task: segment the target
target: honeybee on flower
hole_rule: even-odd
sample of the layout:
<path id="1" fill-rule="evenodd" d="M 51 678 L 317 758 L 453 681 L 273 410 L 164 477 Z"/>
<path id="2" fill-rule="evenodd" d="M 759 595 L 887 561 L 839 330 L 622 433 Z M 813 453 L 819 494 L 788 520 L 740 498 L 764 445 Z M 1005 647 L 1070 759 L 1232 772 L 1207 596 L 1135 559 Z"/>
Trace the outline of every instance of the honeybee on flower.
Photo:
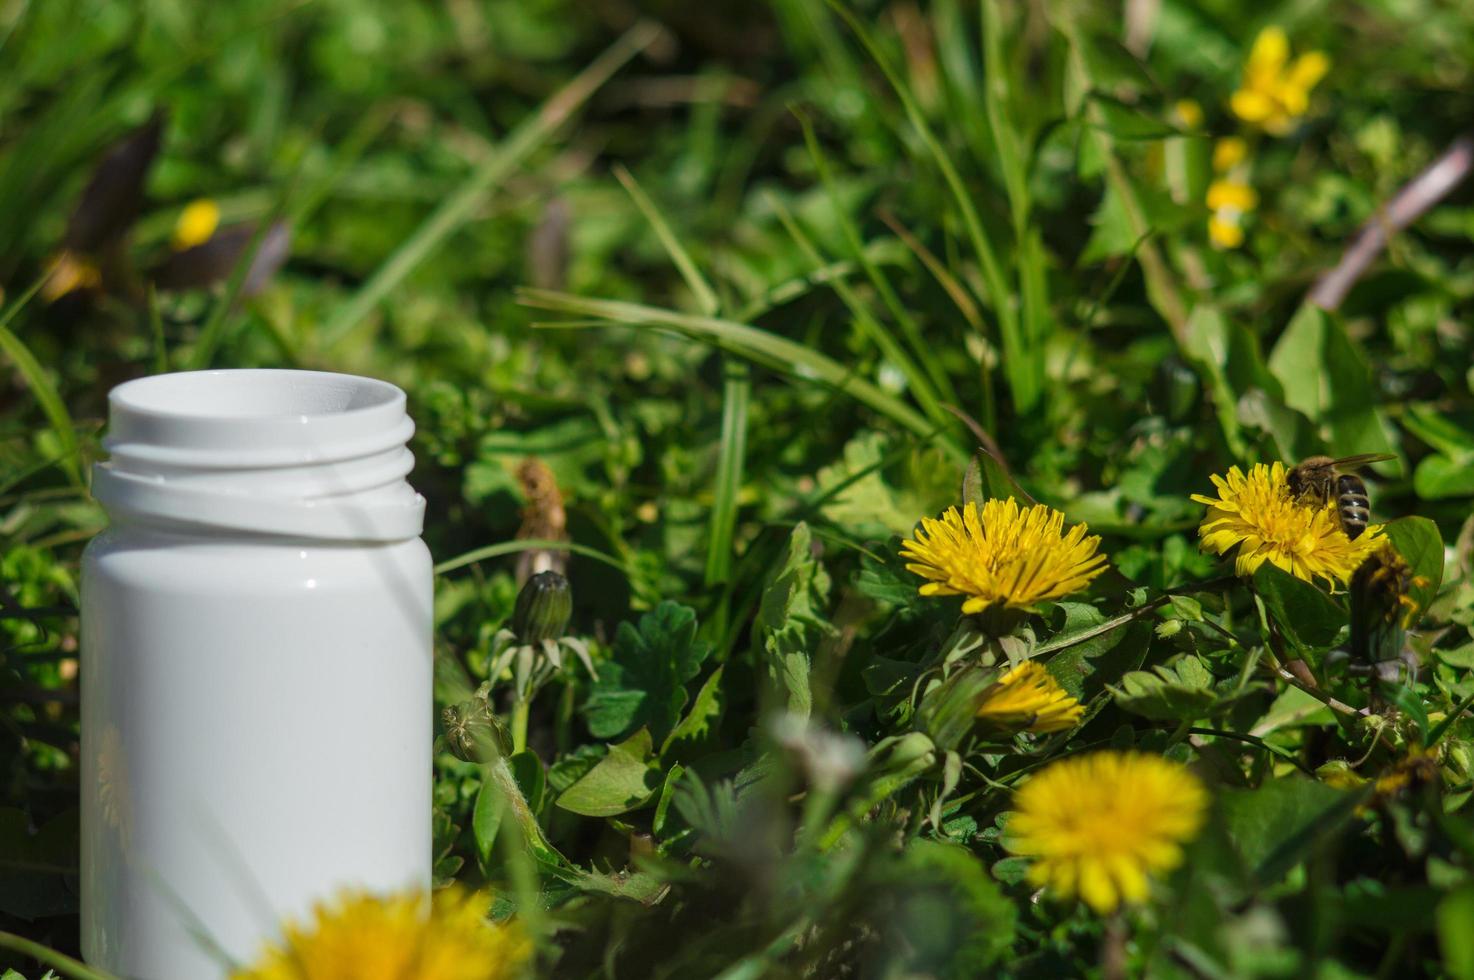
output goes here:
<path id="1" fill-rule="evenodd" d="M 1305 581 L 1323 580 L 1332 585 L 1346 586 L 1362 563 L 1384 542 L 1380 525 L 1371 525 L 1354 541 L 1344 530 L 1334 501 L 1319 504 L 1290 491 L 1289 472 L 1282 462 L 1270 464 L 1256 464 L 1246 473 L 1235 465 L 1223 476 L 1210 477 L 1218 492 L 1217 498 L 1194 493 L 1190 499 L 1209 507 L 1198 531 L 1204 548 L 1222 556 L 1234 551 L 1236 574 L 1251 577 L 1266 561 Z"/>

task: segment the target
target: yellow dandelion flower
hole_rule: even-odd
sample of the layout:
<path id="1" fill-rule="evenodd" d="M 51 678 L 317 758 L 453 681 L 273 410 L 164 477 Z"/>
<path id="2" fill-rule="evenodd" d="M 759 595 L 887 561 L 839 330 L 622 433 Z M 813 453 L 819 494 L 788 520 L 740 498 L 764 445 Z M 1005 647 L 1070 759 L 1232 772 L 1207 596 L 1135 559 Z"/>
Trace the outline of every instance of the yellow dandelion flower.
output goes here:
<path id="1" fill-rule="evenodd" d="M 203 244 L 211 238 L 217 229 L 220 221 L 220 208 L 213 199 L 197 199 L 185 206 L 176 220 L 171 239 L 171 246 L 176 251 L 182 251 Z"/>
<path id="2" fill-rule="evenodd" d="M 1105 751 L 1058 760 L 1035 774 L 1014 795 L 1014 810 L 1005 828 L 1005 845 L 1014 853 L 1031 859 L 1028 879 L 1063 899 L 1078 896 L 1099 914 L 1109 913 L 1123 903 L 1136 904 L 1148 898 L 1150 877 L 1174 869 L 1182 860 L 1181 845 L 1194 836 L 1202 824 L 1209 796 L 1200 782 L 1182 766 L 1158 756 L 1132 752 Z"/>
<path id="3" fill-rule="evenodd" d="M 1331 62 L 1324 53 L 1317 51 L 1306 52 L 1291 62 L 1289 41 L 1284 31 L 1275 25 L 1263 29 L 1254 42 L 1244 69 L 1241 86 L 1230 98 L 1230 108 L 1241 120 L 1276 135 L 1287 133 L 1298 119 L 1307 114 L 1310 92 L 1329 70 Z"/>
<path id="4" fill-rule="evenodd" d="M 50 259 L 47 269 L 47 277 L 40 291 L 43 300 L 52 303 L 73 292 L 94 290 L 101 285 L 101 274 L 95 262 L 87 256 L 65 248 Z"/>
<path id="5" fill-rule="evenodd" d="M 990 499 L 981 508 L 970 501 L 962 512 L 953 506 L 938 519 L 923 518 L 921 529 L 902 545 L 901 556 L 909 561 L 907 569 L 929 580 L 918 588 L 921 595 L 966 595 L 961 611 L 969 615 L 993 607 L 1024 609 L 1082 590 L 1106 568 L 1107 557 L 1097 553 L 1100 537 L 1087 535 L 1088 529 L 1083 523 L 1064 532 L 1064 514 L 1039 503 L 1023 510 L 1012 496 L 1006 500 Z"/>
<path id="6" fill-rule="evenodd" d="M 1239 576 L 1250 577 L 1266 561 L 1307 582 L 1323 579 L 1330 584 L 1347 584 L 1361 563 L 1383 542 L 1381 525 L 1371 525 L 1355 540 L 1350 539 L 1342 528 L 1334 502 L 1319 506 L 1299 500 L 1288 489 L 1286 467 L 1277 461 L 1271 465 L 1255 464 L 1246 476 L 1236 465 L 1223 477 L 1211 476 L 1219 495 L 1215 498 L 1194 494 L 1190 499 L 1208 506 L 1208 512 L 1198 531 L 1204 547 L 1222 556 L 1237 547 L 1235 571 Z"/>
<path id="7" fill-rule="evenodd" d="M 1218 139 L 1214 146 L 1212 156 L 1212 167 L 1214 171 L 1221 174 L 1229 172 L 1247 160 L 1249 151 L 1247 143 L 1242 137 L 1231 136 Z"/>
<path id="8" fill-rule="evenodd" d="M 417 892 L 385 897 L 348 893 L 335 902 L 318 906 L 311 925 L 288 924 L 282 944 L 266 950 L 257 965 L 234 974 L 231 980 L 505 980 L 518 975 L 531 953 L 531 943 L 516 925 L 491 925 L 483 917 L 484 901 L 476 894 L 457 889 L 438 892 L 431 899 Z"/>
<path id="9" fill-rule="evenodd" d="M 1047 670 L 1038 662 L 1030 660 L 1022 663 L 1007 672 L 982 693 L 976 715 L 984 725 L 997 731 L 1011 733 L 1025 730 L 1036 733 L 1049 733 L 1067 730 L 1075 726 L 1083 715 L 1084 707 L 1064 690 Z"/>

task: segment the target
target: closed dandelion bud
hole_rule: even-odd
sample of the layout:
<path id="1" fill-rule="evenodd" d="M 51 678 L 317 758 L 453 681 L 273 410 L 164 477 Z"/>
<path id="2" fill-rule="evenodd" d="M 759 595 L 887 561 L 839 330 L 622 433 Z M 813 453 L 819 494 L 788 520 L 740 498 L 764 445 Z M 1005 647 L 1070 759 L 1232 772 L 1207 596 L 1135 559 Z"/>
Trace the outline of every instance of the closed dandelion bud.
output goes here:
<path id="1" fill-rule="evenodd" d="M 463 761 L 478 763 L 492 762 L 511 753 L 510 739 L 485 698 L 476 697 L 447 708 L 441 713 L 447 747 L 455 756 Z"/>
<path id="2" fill-rule="evenodd" d="M 522 644 L 532 644 L 561 638 L 571 617 L 572 607 L 571 589 L 566 577 L 555 571 L 544 571 L 531 577 L 518 595 L 513 616 L 513 631 Z"/>
<path id="3" fill-rule="evenodd" d="M 1353 657 L 1364 663 L 1378 663 L 1399 658 L 1405 642 L 1405 629 L 1419 608 L 1410 593 L 1414 586 L 1422 583 L 1390 542 L 1385 544 L 1367 558 L 1352 576 L 1350 586 L 1350 646 Z"/>

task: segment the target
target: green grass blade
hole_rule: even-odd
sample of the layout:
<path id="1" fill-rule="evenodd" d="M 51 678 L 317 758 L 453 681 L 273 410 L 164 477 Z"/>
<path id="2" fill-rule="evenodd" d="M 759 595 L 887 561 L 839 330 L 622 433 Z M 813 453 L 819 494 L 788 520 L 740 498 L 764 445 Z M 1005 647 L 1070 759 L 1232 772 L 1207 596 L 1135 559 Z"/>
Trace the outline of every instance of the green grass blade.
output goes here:
<path id="1" fill-rule="evenodd" d="M 647 196 L 633 176 L 623 165 L 615 164 L 613 172 L 647 220 L 676 267 L 695 297 L 699 311 L 706 316 L 716 316 L 720 310 L 720 304 L 715 292 L 700 273 L 694 262 L 651 199 Z"/>
<path id="2" fill-rule="evenodd" d="M 848 24 L 886 77 L 900 100 L 907 116 L 941 173 L 962 218 L 967 235 L 980 264 L 988 294 L 986 298 L 998 320 L 1003 356 L 1003 368 L 1017 409 L 1024 412 L 1037 402 L 1040 392 L 1028 363 L 1030 357 L 998 254 L 983 226 L 970 192 L 962 180 L 956 166 L 936 136 L 908 88 L 862 21 L 837 0 L 828 1 Z"/>
<path id="3" fill-rule="evenodd" d="M 939 398 L 925 375 L 896 339 L 878 320 L 867 305 L 843 278 L 835 278 L 832 288 L 851 313 L 860 329 L 877 345 L 884 357 L 895 365 L 906 378 L 912 392 L 928 416 L 939 422 L 944 421 Z M 775 195 L 769 195 L 769 202 L 790 236 L 815 267 L 823 267 L 825 260 L 791 213 Z"/>
<path id="4" fill-rule="evenodd" d="M 521 539 L 475 549 L 437 564 L 434 568 L 435 575 L 442 575 L 477 562 L 531 550 L 559 550 L 600 561 L 622 571 L 626 571 L 626 565 L 618 559 L 599 550 L 572 542 L 535 539 Z"/>
<path id="5" fill-rule="evenodd" d="M 547 100 L 534 115 L 517 126 L 491 156 L 400 245 L 322 329 L 322 346 L 331 346 L 342 338 L 471 216 L 489 190 L 503 181 L 551 136 L 587 100 L 622 67 L 659 37 L 662 29 L 651 21 L 641 21 L 619 38 L 564 87 Z"/>
<path id="6" fill-rule="evenodd" d="M 729 357 L 724 365 L 724 379 L 722 425 L 705 571 L 705 582 L 709 587 L 730 581 L 732 567 L 738 498 L 744 470 L 748 424 L 748 408 L 751 386 L 747 365 Z"/>
<path id="7" fill-rule="evenodd" d="M 44 274 L 11 304 L 0 316 L 0 348 L 11 360 L 36 399 L 58 439 L 62 453 L 58 461 L 70 481 L 78 487 L 85 485 L 81 469 L 75 430 L 71 417 L 57 389 L 26 344 L 9 329 L 10 322 L 30 301 L 49 277 L 49 272 Z"/>
<path id="8" fill-rule="evenodd" d="M 833 212 L 852 251 L 854 259 L 865 273 L 894 319 L 900 326 L 910 348 L 924 369 L 939 398 L 954 402 L 958 398 L 949 379 L 924 339 L 914 318 L 901 302 L 889 281 L 869 258 L 859 231 L 841 200 L 826 158 L 819 144 L 810 119 L 803 112 L 796 112 L 811 157 L 830 200 Z"/>
<path id="9" fill-rule="evenodd" d="M 545 290 L 525 289 L 518 291 L 519 301 L 528 306 L 581 317 L 597 317 L 613 323 L 664 328 L 709 343 L 716 347 L 777 367 L 793 376 L 818 381 L 844 392 L 869 408 L 925 439 L 937 433 L 935 427 L 919 412 L 870 383 L 854 375 L 852 371 L 828 357 L 801 344 L 748 325 L 722 319 L 699 317 L 629 302 L 587 298 Z M 957 459 L 967 458 L 959 445 L 947 435 L 938 435 L 944 448 Z"/>
<path id="10" fill-rule="evenodd" d="M 7 949 L 27 957 L 72 980 L 120 980 L 114 975 L 90 968 L 80 961 L 59 952 L 50 949 L 38 942 L 7 932 L 0 932 L 0 949 Z"/>
<path id="11" fill-rule="evenodd" d="M 1040 231 L 1031 225 L 1032 204 L 1028 180 L 1031 163 L 1028 151 L 1014 121 L 1009 102 L 1011 86 L 1006 67 L 1003 27 L 996 0 L 984 0 L 981 6 L 985 80 L 984 103 L 1009 201 L 1015 241 L 1017 270 L 1022 313 L 1022 331 L 1027 341 L 1029 356 L 1027 368 L 1033 374 L 1032 383 L 1042 389 L 1044 383 L 1042 350 L 1053 327 L 1048 298 L 1045 256 Z"/>
<path id="12" fill-rule="evenodd" d="M 1134 236 L 1138 239 L 1137 258 L 1146 283 L 1148 297 L 1153 306 L 1168 324 L 1180 349 L 1186 352 L 1191 347 L 1187 305 L 1166 261 L 1150 237 L 1152 230 L 1139 195 L 1115 149 L 1114 140 L 1104 126 L 1097 103 L 1087 96 L 1082 111 L 1088 124 L 1088 132 L 1095 141 L 1105 165 L 1106 178 L 1122 202 Z M 1062 14 L 1053 21 L 1068 43 L 1070 69 L 1078 81 L 1077 85 L 1088 93 L 1096 86 L 1084 53 L 1078 26 L 1072 16 Z"/>

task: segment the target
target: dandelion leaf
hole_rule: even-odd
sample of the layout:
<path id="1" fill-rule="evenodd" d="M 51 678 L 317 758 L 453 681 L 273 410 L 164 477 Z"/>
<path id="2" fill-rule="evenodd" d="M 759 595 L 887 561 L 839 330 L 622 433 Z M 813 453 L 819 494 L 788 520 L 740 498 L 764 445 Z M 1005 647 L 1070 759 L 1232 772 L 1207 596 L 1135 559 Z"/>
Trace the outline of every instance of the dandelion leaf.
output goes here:
<path id="1" fill-rule="evenodd" d="M 696 640 L 697 619 L 692 609 L 666 600 L 640 618 L 638 626 L 624 621 L 617 630 L 610 659 L 599 666 L 599 674 L 584 709 L 590 732 L 597 738 L 608 740 L 619 738 L 642 726 L 648 727 L 652 738 L 662 742 L 677 724 L 688 697 L 685 685 L 696 676 L 712 648 Z"/>
<path id="2" fill-rule="evenodd" d="M 774 689 L 784 698 L 789 711 L 807 718 L 812 706 L 810 674 L 813 653 L 821 641 L 834 631 L 823 615 L 830 588 L 829 575 L 813 552 L 811 532 L 806 523 L 799 523 L 792 533 L 784 560 L 773 573 L 764 590 L 754 626 L 754 636 Z"/>
<path id="3" fill-rule="evenodd" d="M 1158 666 L 1152 670 L 1130 671 L 1122 677 L 1119 687 L 1113 690 L 1117 704 L 1125 710 L 1157 721 L 1190 721 L 1207 713 L 1218 700 L 1212 688 L 1213 676 L 1196 656 L 1183 656 L 1170 665 Z"/>
<path id="4" fill-rule="evenodd" d="M 648 729 L 642 728 L 623 743 L 612 745 L 603 760 L 559 796 L 557 807 L 585 816 L 604 817 L 617 815 L 640 807 L 649 801 L 659 787 L 660 773 L 654 761 L 651 735 Z"/>

